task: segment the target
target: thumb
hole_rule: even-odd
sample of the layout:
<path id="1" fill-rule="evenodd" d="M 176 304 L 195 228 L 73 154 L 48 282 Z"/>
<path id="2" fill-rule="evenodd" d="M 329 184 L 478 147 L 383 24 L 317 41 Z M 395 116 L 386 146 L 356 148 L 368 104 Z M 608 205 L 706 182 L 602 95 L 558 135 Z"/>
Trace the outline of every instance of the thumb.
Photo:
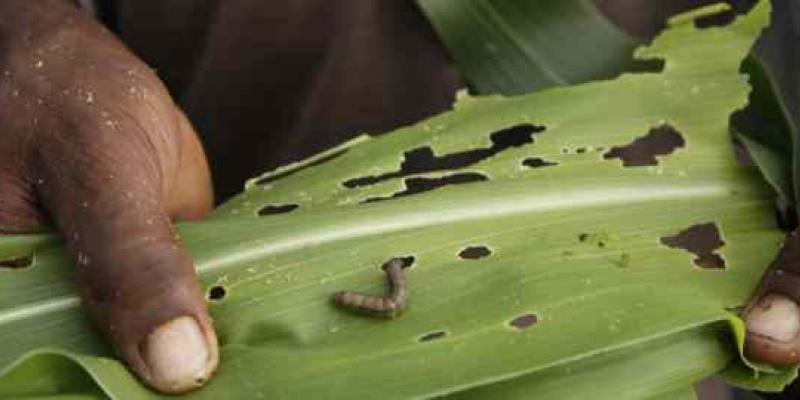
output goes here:
<path id="1" fill-rule="evenodd" d="M 53 135 L 37 145 L 34 158 L 37 190 L 42 203 L 64 236 L 75 263 L 75 275 L 82 299 L 96 326 L 108 339 L 117 353 L 146 384 L 164 393 L 180 393 L 196 389 L 211 377 L 218 363 L 218 344 L 189 255 L 181 245 L 172 228 L 164 201 L 166 192 L 175 193 L 164 184 L 164 177 L 176 175 L 165 169 L 163 159 L 146 132 L 137 131 L 142 125 L 134 122 L 126 124 L 122 118 L 118 127 L 119 135 L 93 134 L 93 127 L 82 127 L 74 132 Z M 180 130 L 181 123 L 178 115 L 172 130 Z M 175 158 L 182 158 L 178 150 Z M 173 137 L 181 138 L 179 131 Z"/>

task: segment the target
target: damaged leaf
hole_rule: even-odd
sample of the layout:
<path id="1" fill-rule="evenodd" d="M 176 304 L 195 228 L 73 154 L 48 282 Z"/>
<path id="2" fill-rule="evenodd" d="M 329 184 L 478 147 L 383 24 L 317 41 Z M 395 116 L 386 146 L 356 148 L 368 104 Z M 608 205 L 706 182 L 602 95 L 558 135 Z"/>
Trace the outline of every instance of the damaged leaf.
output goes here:
<path id="1" fill-rule="evenodd" d="M 726 243 L 721 239 L 718 227 L 713 223 L 705 223 L 703 224 L 697 224 L 683 230 L 677 234 L 672 236 L 666 236 L 661 238 L 661 243 L 669 247 L 686 250 L 695 256 L 693 260 L 694 265 L 701 268 L 712 269 L 718 269 L 725 268 L 725 261 L 716 251 Z"/>
<path id="2" fill-rule="evenodd" d="M 732 365 L 737 383 L 774 390 L 791 379 L 793 371 L 776 371 L 743 365 L 728 334 L 739 320 L 726 310 L 742 304 L 777 250 L 782 236 L 772 221 L 772 193 L 755 168 L 738 164 L 729 146 L 728 115 L 745 106 L 750 86 L 738 67 L 769 18 L 769 5 L 765 1 L 727 26 L 698 30 L 693 18 L 720 10 L 716 7 L 681 16 L 652 45 L 636 50 L 639 60 L 664 59 L 663 71 L 622 75 L 614 80 L 557 88 L 513 98 L 461 96 L 453 111 L 379 137 L 363 136 L 317 156 L 251 180 L 243 193 L 220 207 L 209 220 L 176 227 L 202 278 L 220 341 L 222 366 L 207 388 L 187 396 L 191 399 L 280 398 L 422 398 L 442 396 L 485 398 L 672 398 L 685 395 L 692 383 Z M 39 247 L 11 236 L 0 240 L 2 254 L 35 254 L 31 268 L 0 270 L 0 397 L 72 395 L 87 398 L 100 394 L 117 399 L 157 399 L 131 376 L 90 329 L 77 300 L 63 249 L 55 243 Z M 414 266 L 405 272 L 408 291 L 407 312 L 392 322 L 362 318 L 334 307 L 329 297 L 342 288 L 378 294 L 386 285 L 374 266 L 399 253 L 413 258 Z M 659 240 L 710 220 L 714 222 L 726 244 L 713 250 L 726 260 L 727 268 L 714 273 L 676 267 L 687 263 L 687 253 L 663 245 Z M 683 147 L 657 157 L 658 164 L 630 168 L 602 156 L 609 149 L 631 143 L 653 128 L 667 124 L 681 133 Z M 478 151 L 485 155 L 454 166 L 402 170 L 407 154 L 425 148 L 428 161 Z M 545 128 L 498 151 L 493 133 L 522 125 Z M 411 193 L 417 182 L 439 182 L 468 173 L 484 178 Z M 344 184 L 362 177 L 384 177 L 363 185 Z M 622 253 L 636 266 L 620 268 Z"/>

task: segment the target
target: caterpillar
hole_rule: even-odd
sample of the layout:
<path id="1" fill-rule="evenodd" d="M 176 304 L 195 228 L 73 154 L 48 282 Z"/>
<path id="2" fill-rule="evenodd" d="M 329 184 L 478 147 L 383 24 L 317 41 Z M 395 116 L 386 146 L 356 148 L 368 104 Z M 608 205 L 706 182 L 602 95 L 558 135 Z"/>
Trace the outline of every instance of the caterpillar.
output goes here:
<path id="1" fill-rule="evenodd" d="M 335 293 L 333 297 L 334 303 L 342 307 L 365 314 L 383 317 L 392 318 L 396 317 L 405 309 L 407 296 L 405 279 L 403 270 L 407 265 L 406 259 L 402 258 L 392 258 L 381 266 L 386 274 L 390 287 L 390 294 L 387 296 L 372 296 L 350 291 L 344 291 Z"/>

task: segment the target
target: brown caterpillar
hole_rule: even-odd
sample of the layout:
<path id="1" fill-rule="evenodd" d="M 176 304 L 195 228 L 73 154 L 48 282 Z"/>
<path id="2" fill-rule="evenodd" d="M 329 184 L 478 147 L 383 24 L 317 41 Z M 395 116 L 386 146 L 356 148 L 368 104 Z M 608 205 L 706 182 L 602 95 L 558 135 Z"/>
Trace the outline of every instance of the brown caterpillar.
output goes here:
<path id="1" fill-rule="evenodd" d="M 385 271 L 390 287 L 390 295 L 381 297 L 367 295 L 355 292 L 345 291 L 334 294 L 333 299 L 334 303 L 340 306 L 365 314 L 383 317 L 392 318 L 398 315 L 405 309 L 406 303 L 406 285 L 403 270 L 410 262 L 403 258 L 393 258 L 382 265 L 382 269 Z"/>

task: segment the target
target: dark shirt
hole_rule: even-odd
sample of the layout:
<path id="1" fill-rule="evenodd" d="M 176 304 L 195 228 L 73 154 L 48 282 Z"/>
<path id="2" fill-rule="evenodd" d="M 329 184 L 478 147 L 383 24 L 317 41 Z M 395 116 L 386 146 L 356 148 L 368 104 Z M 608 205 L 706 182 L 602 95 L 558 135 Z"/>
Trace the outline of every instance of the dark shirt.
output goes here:
<path id="1" fill-rule="evenodd" d="M 98 4 L 103 18 L 112 25 L 124 42 L 157 71 L 198 130 L 210 160 L 218 201 L 239 192 L 245 179 L 288 162 L 306 157 L 362 133 L 379 134 L 419 120 L 449 108 L 460 81 L 444 49 L 424 17 L 412 1 L 404 0 L 193 0 L 166 0 L 160 1 L 118 0 L 111 9 L 106 2 Z"/>

